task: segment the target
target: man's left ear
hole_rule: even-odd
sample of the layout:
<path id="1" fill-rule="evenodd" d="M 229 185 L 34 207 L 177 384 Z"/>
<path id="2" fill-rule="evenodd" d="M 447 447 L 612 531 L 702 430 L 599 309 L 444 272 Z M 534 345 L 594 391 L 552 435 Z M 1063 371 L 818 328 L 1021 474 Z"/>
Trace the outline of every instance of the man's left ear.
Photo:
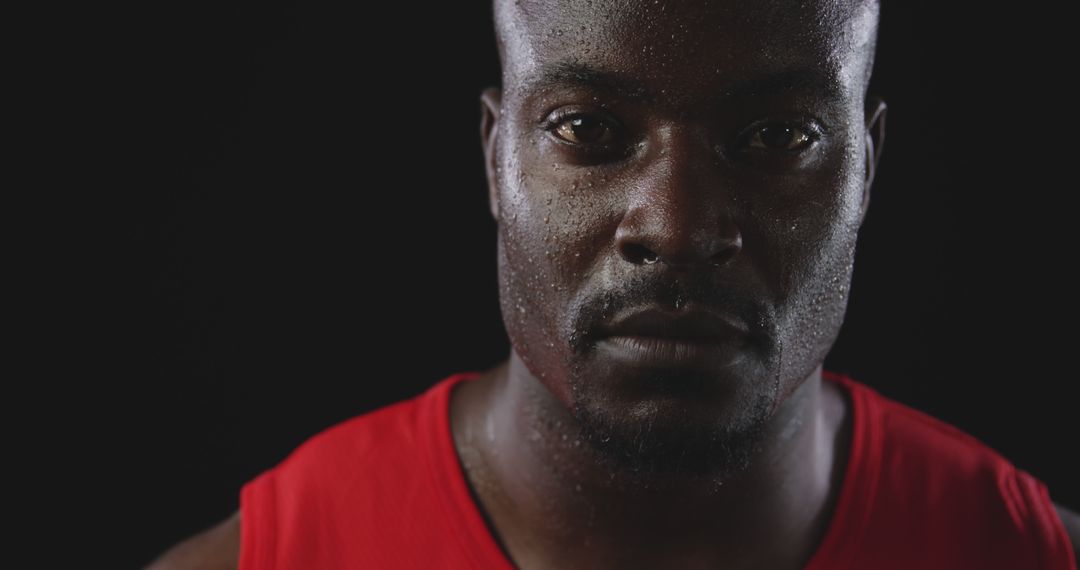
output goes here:
<path id="1" fill-rule="evenodd" d="M 866 108 L 866 169 L 864 183 L 863 199 L 860 210 L 860 226 L 865 216 L 868 208 L 871 188 L 883 146 L 885 134 L 885 119 L 887 106 L 883 99 L 875 94 L 867 97 Z"/>

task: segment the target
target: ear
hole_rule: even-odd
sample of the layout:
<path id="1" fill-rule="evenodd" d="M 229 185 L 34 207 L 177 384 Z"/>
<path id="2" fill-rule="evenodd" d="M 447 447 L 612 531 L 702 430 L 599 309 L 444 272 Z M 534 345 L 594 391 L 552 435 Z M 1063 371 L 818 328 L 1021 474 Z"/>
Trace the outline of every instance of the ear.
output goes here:
<path id="1" fill-rule="evenodd" d="M 887 105 L 881 97 L 872 95 L 867 98 L 866 109 L 866 171 L 862 204 L 860 210 L 860 226 L 865 216 L 868 208 L 872 184 L 881 154 L 885 135 L 885 120 Z"/>
<path id="2" fill-rule="evenodd" d="M 488 189 L 490 211 L 495 220 L 499 221 L 499 210 L 497 180 L 497 158 L 496 154 L 497 144 L 496 138 L 501 110 L 501 89 L 497 87 L 488 87 L 481 92 L 481 122 L 480 127 Z"/>

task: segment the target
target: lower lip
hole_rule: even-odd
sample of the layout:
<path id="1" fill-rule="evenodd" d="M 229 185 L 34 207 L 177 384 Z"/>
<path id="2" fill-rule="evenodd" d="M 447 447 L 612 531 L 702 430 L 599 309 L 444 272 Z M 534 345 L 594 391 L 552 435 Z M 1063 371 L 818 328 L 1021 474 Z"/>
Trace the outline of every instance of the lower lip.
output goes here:
<path id="1" fill-rule="evenodd" d="M 742 342 L 738 338 L 723 339 L 677 339 L 653 336 L 618 335 L 604 338 L 599 342 L 600 346 L 619 359 L 645 366 L 666 366 L 671 367 L 693 365 L 712 366 L 729 364 L 738 358 Z"/>

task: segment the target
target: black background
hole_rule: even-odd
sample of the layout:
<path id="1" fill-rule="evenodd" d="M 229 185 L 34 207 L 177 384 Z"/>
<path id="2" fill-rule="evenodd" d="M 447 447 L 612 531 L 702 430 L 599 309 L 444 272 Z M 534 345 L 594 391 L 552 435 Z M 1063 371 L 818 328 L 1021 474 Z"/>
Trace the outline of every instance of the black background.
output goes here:
<path id="1" fill-rule="evenodd" d="M 61 254 L 38 265 L 71 265 L 46 289 L 61 309 L 42 314 L 34 331 L 49 342 L 41 368 L 48 406 L 30 432 L 50 443 L 30 447 L 62 467 L 51 470 L 53 490 L 80 500 L 60 518 L 86 538 L 92 557 L 130 568 L 235 510 L 239 487 L 322 427 L 418 393 L 453 371 L 488 368 L 508 353 L 497 302 L 494 225 L 487 208 L 479 134 L 479 91 L 498 82 L 498 65 L 487 2 L 412 5 L 191 3 L 95 12 L 80 36 L 60 48 L 72 77 L 49 101 L 64 102 L 75 134 L 65 146 L 80 158 L 48 165 L 43 176 L 68 176 L 55 199 L 56 224 L 38 232 Z M 1053 32 L 1053 15 L 1006 11 L 984 3 L 978 12 L 886 0 L 873 86 L 889 103 L 886 141 L 858 251 L 852 296 L 843 332 L 825 364 L 974 435 L 1047 483 L 1055 500 L 1080 509 L 1073 318 L 1074 217 L 1070 205 L 1077 132 L 1069 112 L 1067 37 Z"/>

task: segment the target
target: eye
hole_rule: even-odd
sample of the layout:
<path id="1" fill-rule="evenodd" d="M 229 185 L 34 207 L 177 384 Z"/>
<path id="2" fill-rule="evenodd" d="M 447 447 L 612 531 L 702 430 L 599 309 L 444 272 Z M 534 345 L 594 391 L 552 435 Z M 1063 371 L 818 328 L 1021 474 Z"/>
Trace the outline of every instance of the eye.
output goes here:
<path id="1" fill-rule="evenodd" d="M 747 146 L 770 150 L 795 151 L 803 149 L 811 145 L 816 139 L 816 134 L 808 131 L 796 125 L 784 124 L 768 124 L 752 132 Z"/>
<path id="2" fill-rule="evenodd" d="M 561 118 L 557 118 L 547 127 L 554 135 L 571 144 L 586 146 L 598 146 L 612 142 L 615 137 L 615 126 L 608 121 L 595 115 L 576 113 Z"/>

